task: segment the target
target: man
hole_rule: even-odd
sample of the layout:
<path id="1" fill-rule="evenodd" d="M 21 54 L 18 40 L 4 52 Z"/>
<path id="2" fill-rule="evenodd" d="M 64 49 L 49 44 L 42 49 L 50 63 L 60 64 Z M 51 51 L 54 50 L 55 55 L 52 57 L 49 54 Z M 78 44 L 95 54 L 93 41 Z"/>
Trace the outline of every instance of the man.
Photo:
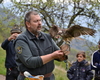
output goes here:
<path id="1" fill-rule="evenodd" d="M 13 43 L 14 39 L 16 39 L 16 38 L 19 34 L 20 33 L 22 32 L 19 28 L 15 27 L 18 25 L 14 25 L 16 26 L 10 31 L 11 32 L 11 36 L 6 39 L 1 45 L 1 46 L 5 51 L 6 49 L 6 58 L 5 62 L 6 72 L 6 80 L 17 80 L 17 77 L 19 73 L 17 69 L 17 67 L 15 59 L 15 53 L 16 55 Z"/>
<path id="2" fill-rule="evenodd" d="M 54 42 L 50 36 L 51 35 L 49 35 L 45 33 L 41 32 L 42 25 L 41 18 L 37 12 L 32 11 L 28 12 L 25 16 L 25 20 L 24 18 L 25 21 L 26 31 L 23 33 L 16 39 L 15 44 L 15 49 L 17 54 L 16 58 L 17 56 L 17 61 L 19 72 L 20 70 L 20 75 L 18 76 L 18 80 L 24 80 L 24 78 L 25 78 L 23 73 L 26 71 L 27 71 L 32 75 L 36 76 L 37 75 L 44 75 L 44 80 L 54 80 L 54 76 L 52 72 L 54 68 L 54 59 L 62 61 L 66 59 L 63 52 L 60 50 L 59 49 L 59 48 Z"/>
<path id="3" fill-rule="evenodd" d="M 100 39 L 98 42 L 98 46 L 99 50 L 95 51 L 92 55 L 91 62 L 91 69 L 94 70 L 95 70 L 95 79 L 93 80 L 100 80 Z"/>

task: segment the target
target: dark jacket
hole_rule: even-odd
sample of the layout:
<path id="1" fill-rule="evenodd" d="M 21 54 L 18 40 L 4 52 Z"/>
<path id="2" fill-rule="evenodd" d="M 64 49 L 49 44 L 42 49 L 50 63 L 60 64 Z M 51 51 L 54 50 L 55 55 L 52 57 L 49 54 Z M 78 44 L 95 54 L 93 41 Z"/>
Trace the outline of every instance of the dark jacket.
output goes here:
<path id="1" fill-rule="evenodd" d="M 45 34 L 47 33 L 40 32 L 38 39 L 34 34 L 31 33 L 27 30 L 19 36 L 18 37 L 15 42 L 15 47 L 17 54 L 16 58 L 18 66 L 19 71 L 23 73 L 25 71 L 27 71 L 33 75 L 42 75 L 52 72 L 54 68 L 54 60 L 51 61 L 44 65 L 43 64 L 42 60 L 40 56 L 49 54 L 59 49 L 58 47 L 54 42 L 50 36 L 51 35 Z"/>
<path id="2" fill-rule="evenodd" d="M 13 43 L 13 39 L 12 41 L 8 41 L 8 39 L 6 39 L 1 45 L 2 48 L 6 51 L 6 55 L 5 66 L 7 68 L 12 68 L 17 66 L 15 60 L 15 53 L 16 55 Z"/>
<path id="3" fill-rule="evenodd" d="M 69 70 L 67 72 L 67 76 L 69 79 L 70 80 L 92 80 L 93 76 L 93 74 L 91 70 L 90 66 L 86 60 L 84 60 L 81 62 L 75 61 L 77 62 L 73 63 Z"/>
<path id="4" fill-rule="evenodd" d="M 94 70 L 95 70 L 95 75 L 97 75 L 99 73 L 100 74 L 100 50 L 95 51 L 92 55 L 91 62 L 91 69 Z M 98 72 L 98 71 L 99 71 L 99 72 Z"/>

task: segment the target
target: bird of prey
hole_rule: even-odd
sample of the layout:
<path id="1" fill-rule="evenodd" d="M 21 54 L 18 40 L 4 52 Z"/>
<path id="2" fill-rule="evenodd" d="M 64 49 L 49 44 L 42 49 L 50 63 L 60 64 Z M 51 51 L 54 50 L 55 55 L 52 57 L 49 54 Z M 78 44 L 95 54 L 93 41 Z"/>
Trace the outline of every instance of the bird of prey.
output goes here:
<path id="1" fill-rule="evenodd" d="M 82 35 L 88 35 L 93 36 L 96 31 L 96 30 L 89 28 L 84 27 L 79 25 L 75 25 L 67 29 L 61 29 L 57 26 L 56 25 L 52 25 L 54 26 L 50 28 L 49 33 L 51 36 L 52 37 L 54 38 L 58 36 L 59 39 L 59 35 L 61 39 L 62 38 L 65 42 L 69 42 L 70 43 L 70 42 L 73 38 L 78 37 Z M 60 49 L 66 54 L 64 55 L 68 55 L 70 52 L 70 44 L 67 43 L 68 44 L 64 44 L 60 46 Z"/>
<path id="2" fill-rule="evenodd" d="M 50 35 L 54 38 L 58 35 L 60 35 L 62 39 L 66 41 L 70 41 L 74 38 L 82 35 L 89 35 L 93 36 L 96 31 L 96 30 L 89 28 L 78 25 L 75 25 L 67 29 L 60 29 L 58 26 L 54 25 L 53 24 L 53 28 L 52 26 L 49 31 Z"/>

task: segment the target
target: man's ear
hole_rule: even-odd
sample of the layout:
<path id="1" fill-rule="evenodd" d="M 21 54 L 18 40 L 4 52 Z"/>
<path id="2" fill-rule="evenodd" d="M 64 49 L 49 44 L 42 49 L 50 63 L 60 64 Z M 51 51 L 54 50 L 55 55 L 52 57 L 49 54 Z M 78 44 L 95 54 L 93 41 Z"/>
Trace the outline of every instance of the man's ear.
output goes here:
<path id="1" fill-rule="evenodd" d="M 28 27 L 30 27 L 30 22 L 26 21 L 27 28 Z"/>

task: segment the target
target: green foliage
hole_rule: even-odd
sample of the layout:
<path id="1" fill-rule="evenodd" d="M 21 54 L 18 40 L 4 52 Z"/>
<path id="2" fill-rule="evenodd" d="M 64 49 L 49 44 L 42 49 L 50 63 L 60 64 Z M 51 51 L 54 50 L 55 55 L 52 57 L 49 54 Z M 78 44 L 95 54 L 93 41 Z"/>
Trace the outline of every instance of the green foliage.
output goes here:
<path id="1" fill-rule="evenodd" d="M 17 21 L 19 21 L 17 16 L 15 16 L 15 14 L 9 9 L 3 6 L 2 9 L 0 6 L 0 43 L 4 40 L 9 37 L 11 28 L 16 24 L 20 23 Z"/>
<path id="2" fill-rule="evenodd" d="M 5 66 L 5 58 L 6 54 L 4 50 L 1 48 L 0 49 L 0 74 L 5 75 L 6 71 L 4 64 Z"/>
<path id="3" fill-rule="evenodd" d="M 53 72 L 54 72 L 55 76 L 55 80 L 68 80 L 66 74 L 67 70 L 66 69 L 66 63 L 64 61 L 60 61 L 60 62 L 55 60 L 55 68 Z"/>
<path id="4" fill-rule="evenodd" d="M 0 42 L 4 41 L 3 40 L 1 33 L 0 36 Z"/>
<path id="5" fill-rule="evenodd" d="M 52 21 L 54 21 L 54 25 L 55 24 L 65 27 L 62 25 L 66 24 L 67 17 L 68 18 L 72 17 L 70 16 L 74 16 L 74 14 L 73 13 L 74 13 L 74 9 L 75 9 L 75 13 L 78 13 L 79 10 L 83 8 L 84 9 L 85 8 L 87 9 L 83 11 L 82 10 L 82 15 L 81 15 L 81 13 L 74 18 L 74 19 L 78 17 L 79 15 L 82 16 L 83 15 L 84 16 L 86 16 L 86 18 L 89 17 L 91 18 L 93 16 L 88 16 L 91 15 L 93 14 L 91 13 L 96 14 L 92 12 L 94 12 L 96 11 L 93 11 L 94 5 L 94 3 L 89 4 L 88 5 L 92 6 L 92 8 L 89 7 L 88 9 L 87 4 L 84 4 L 83 3 L 86 1 L 78 0 L 73 0 L 72 3 L 74 2 L 77 4 L 73 4 L 73 8 L 72 11 L 73 9 L 72 13 L 73 15 L 69 15 L 68 13 L 66 16 L 66 12 L 68 11 L 67 6 L 68 8 L 69 3 L 66 3 L 64 0 L 62 3 L 58 2 L 56 4 L 54 0 L 47 0 L 47 2 L 43 2 L 43 0 L 33 0 L 35 1 L 32 0 L 28 1 L 32 4 L 25 3 L 27 4 L 25 5 L 24 6 L 22 0 L 20 3 L 16 2 L 15 1 L 15 5 L 13 6 L 15 6 L 19 9 L 19 13 L 24 12 L 26 12 L 26 8 L 29 7 L 27 8 L 31 10 L 32 7 L 33 9 L 38 11 L 42 14 L 44 18 L 43 19 L 48 23 L 46 25 L 52 24 Z M 74 22 L 73 20 L 71 24 L 75 23 Z M 81 6 L 83 4 L 84 7 L 84 8 Z M 97 3 L 95 3 L 95 4 L 99 4 Z M 70 20 L 68 19 L 69 21 L 70 23 Z M 67 0 L 69 1 L 71 0 Z M 55 20 L 52 20 L 53 19 Z"/>
<path id="6" fill-rule="evenodd" d="M 63 61 L 56 61 L 55 59 L 55 64 L 60 67 L 66 69 L 66 63 Z"/>
<path id="7" fill-rule="evenodd" d="M 10 30 L 12 30 L 8 27 L 4 27 L 0 26 L 0 43 L 2 43 L 5 39 L 9 37 L 10 33 Z"/>
<path id="8" fill-rule="evenodd" d="M 40 13 L 41 16 L 43 20 L 43 27 L 45 32 L 48 32 L 49 28 L 53 25 L 52 24 L 58 25 L 57 26 L 62 28 L 66 28 L 70 27 L 75 24 L 84 25 L 85 25 L 85 27 L 95 28 L 95 30 L 98 26 L 99 27 L 100 16 L 98 15 L 100 11 L 100 5 L 97 4 L 99 3 L 94 0 L 95 1 L 90 1 L 90 2 L 87 0 L 70 0 L 72 1 L 68 0 L 63 0 L 62 2 L 58 2 L 61 0 L 57 0 L 56 2 L 53 0 L 44 0 L 46 1 L 40 0 L 27 0 L 26 2 L 22 0 L 19 1 L 21 2 L 15 1 L 17 0 L 12 0 L 12 1 L 14 4 L 11 9 L 11 10 L 13 13 L 18 15 L 20 19 L 19 22 L 21 26 L 24 26 L 23 20 L 24 16 L 27 11 L 34 10 Z M 59 42 L 57 38 L 58 45 L 60 41 Z M 71 6 L 72 5 L 74 6 Z"/>
<path id="9" fill-rule="evenodd" d="M 56 67 L 54 71 L 55 79 L 56 80 L 68 80 L 67 76 L 66 75 L 66 70 L 64 71 L 61 70 L 62 68 L 57 69 Z"/>
<path id="10" fill-rule="evenodd" d="M 29 78 L 25 78 L 24 80 L 31 80 Z"/>
<path id="11" fill-rule="evenodd" d="M 71 48 L 70 54 L 68 56 L 68 60 L 72 62 L 76 60 L 76 55 L 79 50 L 78 50 Z"/>

